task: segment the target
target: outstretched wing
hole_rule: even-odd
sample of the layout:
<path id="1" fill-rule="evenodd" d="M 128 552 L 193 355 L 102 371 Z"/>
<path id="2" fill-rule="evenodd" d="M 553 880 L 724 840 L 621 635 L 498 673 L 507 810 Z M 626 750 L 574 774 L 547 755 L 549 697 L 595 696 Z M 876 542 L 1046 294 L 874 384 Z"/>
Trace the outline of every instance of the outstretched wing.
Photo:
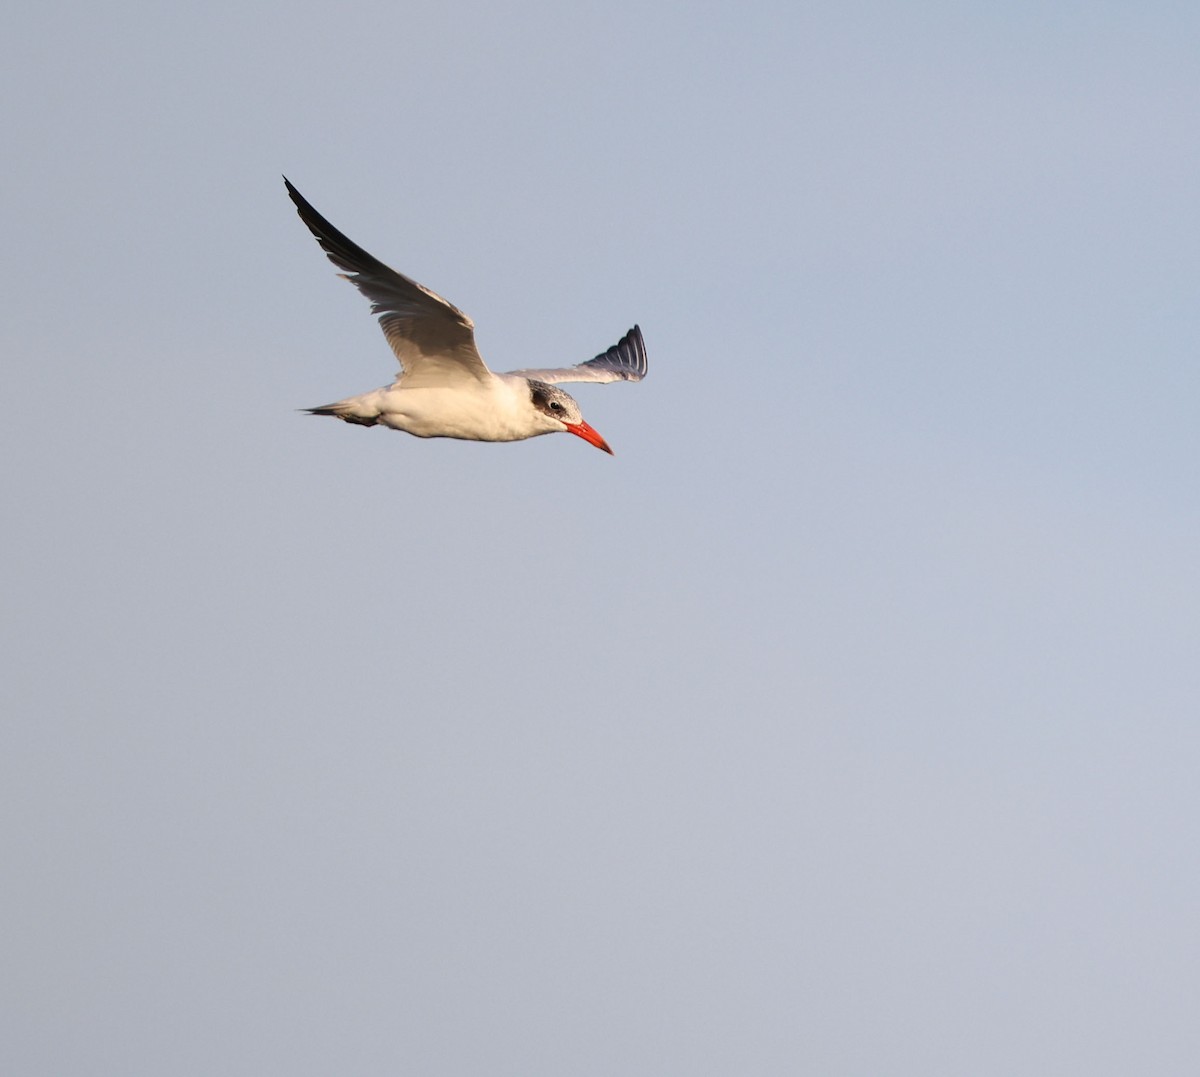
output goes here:
<path id="1" fill-rule="evenodd" d="M 549 383 L 562 382 L 586 382 L 639 381 L 645 376 L 648 367 L 646 349 L 640 328 L 636 324 L 618 343 L 593 359 L 572 367 L 539 370 L 533 369 L 514 371 L 513 374 Z"/>
<path id="2" fill-rule="evenodd" d="M 467 379 L 486 380 L 492 376 L 476 349 L 472 321 L 466 314 L 429 289 L 384 265 L 341 233 L 313 208 L 293 185 L 284 177 L 286 187 L 301 217 L 335 266 L 369 299 L 383 331 L 402 368 L 401 381 L 406 388 L 445 386 Z"/>

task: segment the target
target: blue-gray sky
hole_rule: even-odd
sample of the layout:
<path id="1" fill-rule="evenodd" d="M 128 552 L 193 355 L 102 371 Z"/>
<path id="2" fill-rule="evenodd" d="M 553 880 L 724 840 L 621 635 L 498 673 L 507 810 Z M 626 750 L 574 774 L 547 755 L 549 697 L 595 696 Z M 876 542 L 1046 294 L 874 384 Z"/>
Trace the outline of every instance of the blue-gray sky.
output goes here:
<path id="1" fill-rule="evenodd" d="M 1200 13 L 1186 4 L 587 3 L 25 5 L 9 14 L 0 68 L 4 121 L 3 677 L 0 681 L 1 1070 L 18 1075 L 728 1075 L 1194 1074 L 1200 1058 L 1198 810 L 1200 341 Z M 506 446 L 427 441 L 305 417 L 295 410 L 386 383 L 393 360 L 361 297 L 337 278 L 285 198 L 283 172 L 352 239 L 467 310 L 496 369 L 580 362 L 641 322 L 650 352 L 648 380 L 576 392 L 616 457 L 559 435 Z"/>

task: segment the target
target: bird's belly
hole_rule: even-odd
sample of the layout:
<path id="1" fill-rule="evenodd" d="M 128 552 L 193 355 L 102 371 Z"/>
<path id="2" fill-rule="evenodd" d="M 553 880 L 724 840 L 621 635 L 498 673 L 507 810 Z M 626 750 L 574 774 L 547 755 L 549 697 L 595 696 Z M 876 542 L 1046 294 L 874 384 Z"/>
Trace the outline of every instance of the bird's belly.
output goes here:
<path id="1" fill-rule="evenodd" d="M 518 423 L 519 415 L 509 404 L 506 394 L 489 391 L 485 386 L 474 392 L 457 387 L 452 389 L 434 388 L 392 389 L 384 390 L 380 406 L 380 421 L 387 426 L 424 438 L 443 437 L 482 441 L 511 441 L 531 437 L 535 432 Z"/>

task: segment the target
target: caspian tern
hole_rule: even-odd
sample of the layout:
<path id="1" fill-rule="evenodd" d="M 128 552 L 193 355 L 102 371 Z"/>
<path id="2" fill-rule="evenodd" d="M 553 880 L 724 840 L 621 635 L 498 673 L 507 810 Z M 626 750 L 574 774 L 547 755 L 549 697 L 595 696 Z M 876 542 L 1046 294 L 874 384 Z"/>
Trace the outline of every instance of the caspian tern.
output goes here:
<path id="1" fill-rule="evenodd" d="M 611 455 L 612 451 L 602 436 L 584 420 L 576 400 L 554 384 L 560 382 L 640 381 L 647 372 L 646 349 L 637 324 L 615 345 L 588 362 L 564 368 L 523 370 L 498 374 L 488 370 L 475 345 L 472 319 L 429 289 L 384 265 L 341 233 L 322 217 L 284 176 L 284 182 L 300 216 L 336 268 L 366 296 L 402 369 L 392 385 L 308 410 L 310 414 L 333 416 L 361 426 L 383 425 L 424 438 L 443 437 L 482 441 L 514 441 L 556 432 L 570 432 Z"/>

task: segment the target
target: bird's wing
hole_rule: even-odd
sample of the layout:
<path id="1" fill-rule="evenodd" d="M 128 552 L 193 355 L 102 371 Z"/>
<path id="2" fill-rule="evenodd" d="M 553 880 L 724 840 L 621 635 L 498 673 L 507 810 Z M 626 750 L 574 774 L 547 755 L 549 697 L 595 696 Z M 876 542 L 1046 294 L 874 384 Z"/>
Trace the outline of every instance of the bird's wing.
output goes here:
<path id="1" fill-rule="evenodd" d="M 562 382 L 586 382 L 639 381 L 645 376 L 648 367 L 645 345 L 640 328 L 636 324 L 618 343 L 593 359 L 575 366 L 555 369 L 530 369 L 511 372 L 516 375 L 549 383 Z"/>
<path id="2" fill-rule="evenodd" d="M 465 380 L 489 380 L 492 376 L 476 349 L 472 321 L 467 315 L 429 289 L 391 269 L 358 246 L 323 218 L 284 176 L 287 189 L 301 217 L 335 266 L 344 271 L 341 275 L 357 287 L 370 301 L 383 331 L 402 368 L 400 380 L 405 388 L 446 386 Z"/>

